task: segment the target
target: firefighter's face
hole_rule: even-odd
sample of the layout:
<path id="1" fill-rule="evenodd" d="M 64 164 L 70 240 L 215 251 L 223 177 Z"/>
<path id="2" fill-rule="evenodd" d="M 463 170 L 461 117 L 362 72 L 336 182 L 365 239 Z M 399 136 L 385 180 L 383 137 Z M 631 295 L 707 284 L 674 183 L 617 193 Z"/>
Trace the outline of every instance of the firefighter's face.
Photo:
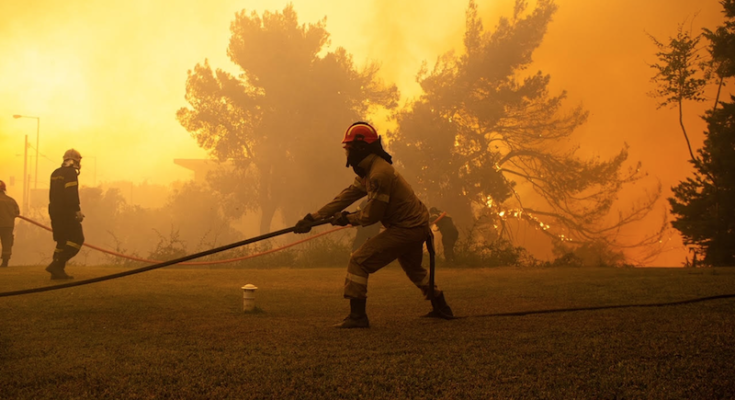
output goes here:
<path id="1" fill-rule="evenodd" d="M 343 146 L 343 147 L 345 154 L 346 159 L 348 156 L 349 158 L 350 148 L 350 144 L 348 143 Z"/>

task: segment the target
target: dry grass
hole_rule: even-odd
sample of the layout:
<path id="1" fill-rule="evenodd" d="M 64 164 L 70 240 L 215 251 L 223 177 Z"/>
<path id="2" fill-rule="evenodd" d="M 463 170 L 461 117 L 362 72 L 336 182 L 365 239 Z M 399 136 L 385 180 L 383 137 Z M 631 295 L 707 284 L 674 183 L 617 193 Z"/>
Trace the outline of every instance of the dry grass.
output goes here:
<path id="1" fill-rule="evenodd" d="M 93 285 L 17 297 L 0 298 L 0 399 L 187 399 L 340 398 L 391 399 L 593 398 L 598 399 L 633 398 L 692 399 L 735 398 L 735 300 L 725 299 L 678 306 L 632 308 L 507 317 L 486 315 L 514 311 L 675 301 L 735 292 L 735 269 L 453 269 L 440 271 L 439 281 L 456 313 L 468 318 L 452 321 L 418 319 L 429 307 L 394 264 L 372 276 L 368 312 L 373 326 L 370 330 L 344 331 L 329 328 L 347 313 L 348 303 L 341 298 L 342 269 L 209 270 L 205 269 L 164 269 Z M 13 267 L 0 271 L 0 292 L 50 284 L 42 267 Z M 243 314 L 241 285 L 257 284 L 257 303 L 262 313 Z M 69 272 L 82 279 L 123 271 L 112 267 L 69 267 Z"/>

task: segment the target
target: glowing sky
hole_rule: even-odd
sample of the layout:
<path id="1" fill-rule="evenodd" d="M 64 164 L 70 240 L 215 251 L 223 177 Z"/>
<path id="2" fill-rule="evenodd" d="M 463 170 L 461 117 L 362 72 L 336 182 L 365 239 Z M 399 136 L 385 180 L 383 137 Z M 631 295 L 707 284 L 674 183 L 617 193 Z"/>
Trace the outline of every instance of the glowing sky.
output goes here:
<path id="1" fill-rule="evenodd" d="M 41 117 L 39 187 L 46 187 L 49 173 L 58 166 L 63 151 L 74 146 L 85 156 L 82 183 L 124 180 L 164 183 L 191 177 L 191 173 L 172 163 L 173 158 L 200 158 L 206 155 L 175 119 L 175 110 L 186 105 L 183 98 L 187 70 L 207 58 L 212 66 L 237 72 L 226 56 L 230 24 L 236 11 L 281 11 L 287 1 L 176 1 L 130 0 L 124 2 L 77 0 L 0 1 L 0 180 L 15 176 L 16 184 L 8 189 L 11 195 L 21 196 L 24 133 L 35 147 L 36 120 L 11 118 L 14 113 Z M 662 39 L 674 34 L 678 24 L 688 20 L 696 33 L 702 26 L 713 27 L 722 22 L 721 8 L 717 0 L 604 0 L 558 0 L 559 9 L 535 58 L 537 68 L 552 75 L 552 89 L 569 91 L 570 107 L 581 102 L 592 113 L 589 123 L 579 132 L 584 154 L 608 156 L 619 150 L 625 141 L 631 145 L 631 159 L 644 161 L 644 168 L 667 189 L 689 172 L 688 156 L 674 110 L 656 110 L 656 102 L 645 94 L 653 88 L 650 80 L 655 49 L 645 32 Z M 300 23 L 314 23 L 326 16 L 333 48 L 344 46 L 361 66 L 367 59 L 381 61 L 384 80 L 397 83 L 404 100 L 419 93 L 414 78 L 424 59 L 432 66 L 437 56 L 453 48 L 461 51 L 467 1 L 405 1 L 377 0 L 354 2 L 338 0 L 293 0 Z M 493 27 L 501 14 L 508 15 L 513 0 L 477 0 L 486 29 Z M 703 125 L 697 118 L 710 103 L 690 106 L 689 128 L 695 148 L 701 146 Z"/>

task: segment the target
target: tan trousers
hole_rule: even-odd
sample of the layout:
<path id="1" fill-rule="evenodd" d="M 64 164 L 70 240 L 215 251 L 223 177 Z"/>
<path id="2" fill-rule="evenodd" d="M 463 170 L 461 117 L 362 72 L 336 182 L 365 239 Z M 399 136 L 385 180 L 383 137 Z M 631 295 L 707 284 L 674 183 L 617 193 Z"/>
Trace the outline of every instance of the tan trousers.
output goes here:
<path id="1" fill-rule="evenodd" d="M 397 259 L 400 265 L 408 277 L 422 292 L 424 297 L 428 299 L 429 285 L 429 271 L 422 266 L 423 252 L 423 246 L 428 237 L 432 234 L 428 226 L 413 228 L 388 228 L 371 238 L 352 254 L 348 266 L 344 289 L 344 297 L 351 299 L 365 299 L 367 295 L 368 278 L 370 274 L 375 272 Z M 441 293 L 435 284 L 434 292 L 437 297 Z"/>

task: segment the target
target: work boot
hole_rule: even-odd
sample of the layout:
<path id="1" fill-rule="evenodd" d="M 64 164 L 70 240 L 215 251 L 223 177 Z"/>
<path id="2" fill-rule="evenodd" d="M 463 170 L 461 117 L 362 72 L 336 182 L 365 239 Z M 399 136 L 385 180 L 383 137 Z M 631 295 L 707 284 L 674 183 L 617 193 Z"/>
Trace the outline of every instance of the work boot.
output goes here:
<path id="1" fill-rule="evenodd" d="M 51 274 L 51 279 L 54 280 L 69 279 L 73 279 L 73 277 L 68 275 L 64 272 L 64 264 L 58 260 L 54 260 L 47 266 L 45 270 Z"/>
<path id="2" fill-rule="evenodd" d="M 58 275 L 58 268 L 59 266 L 57 260 L 53 260 L 45 269 L 46 271 L 52 274 L 53 275 L 51 276 Z"/>
<path id="3" fill-rule="evenodd" d="M 53 280 L 57 280 L 74 279 L 74 277 L 67 274 L 62 270 L 58 275 L 54 276 L 52 275 L 51 279 Z"/>
<path id="4" fill-rule="evenodd" d="M 334 325 L 334 327 L 343 329 L 362 328 L 369 328 L 369 321 L 365 311 L 366 307 L 366 299 L 350 299 L 351 312 L 340 324 Z"/>
<path id="5" fill-rule="evenodd" d="M 57 279 L 74 279 L 74 277 L 67 274 L 66 275 L 65 269 L 66 265 L 66 261 L 58 260 L 60 266 L 59 269 L 59 274 L 60 278 Z"/>
<path id="6" fill-rule="evenodd" d="M 0 267 L 8 267 L 9 257 L 3 257 L 2 260 L 2 264 L 0 264 Z"/>
<path id="7" fill-rule="evenodd" d="M 438 296 L 431 300 L 433 310 L 422 317 L 431 318 L 453 319 L 454 317 L 453 313 L 446 301 L 443 292 Z"/>

